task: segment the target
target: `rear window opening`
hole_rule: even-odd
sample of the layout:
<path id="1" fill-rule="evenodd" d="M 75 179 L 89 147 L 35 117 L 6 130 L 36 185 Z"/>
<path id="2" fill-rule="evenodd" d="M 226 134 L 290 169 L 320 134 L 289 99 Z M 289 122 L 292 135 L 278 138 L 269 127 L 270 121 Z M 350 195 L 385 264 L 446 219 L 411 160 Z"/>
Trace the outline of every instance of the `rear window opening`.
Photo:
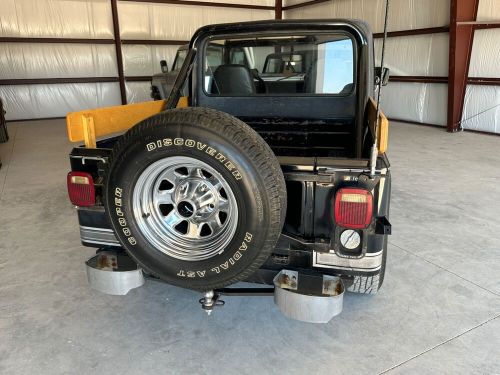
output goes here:
<path id="1" fill-rule="evenodd" d="M 304 35 L 249 37 L 214 39 L 207 43 L 204 56 L 204 90 L 208 95 L 225 96 L 244 96 L 277 94 L 294 95 L 348 95 L 354 91 L 355 65 L 355 50 L 353 40 L 345 34 L 337 33 L 333 34 Z"/>

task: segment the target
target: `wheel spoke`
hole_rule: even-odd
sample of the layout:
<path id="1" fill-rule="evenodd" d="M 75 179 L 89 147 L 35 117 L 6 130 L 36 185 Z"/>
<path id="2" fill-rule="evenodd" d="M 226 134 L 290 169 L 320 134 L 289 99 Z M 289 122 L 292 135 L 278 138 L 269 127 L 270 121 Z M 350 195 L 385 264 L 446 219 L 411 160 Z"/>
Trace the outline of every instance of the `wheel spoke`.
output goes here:
<path id="1" fill-rule="evenodd" d="M 211 191 L 208 191 L 200 197 L 197 198 L 197 201 L 200 207 L 204 207 L 210 204 L 214 204 L 215 202 L 215 198 Z"/>
<path id="2" fill-rule="evenodd" d="M 188 167 L 188 175 L 189 177 L 200 178 L 204 178 L 203 174 L 200 168 L 196 167 Z"/>
<path id="3" fill-rule="evenodd" d="M 186 236 L 193 238 L 198 238 L 200 237 L 201 227 L 203 225 L 189 221 L 188 224 L 188 230 Z"/>
<path id="4" fill-rule="evenodd" d="M 228 200 L 223 198 L 219 198 L 219 203 L 218 207 L 220 211 L 224 211 L 225 212 L 229 210 L 229 204 Z"/>
<path id="5" fill-rule="evenodd" d="M 218 215 L 216 215 L 207 223 L 212 231 L 212 232 L 216 232 L 217 231 L 223 226 Z"/>
<path id="6" fill-rule="evenodd" d="M 161 204 L 173 204 L 171 190 L 167 190 L 161 191 L 163 190 L 158 190 L 153 193 L 153 199 L 155 206 L 157 206 Z"/>
<path id="7" fill-rule="evenodd" d="M 175 187 L 178 181 L 179 176 L 175 173 L 175 169 L 171 168 L 167 168 L 161 175 L 161 179 L 164 180 L 166 180 L 173 184 L 174 186 Z"/>
<path id="8" fill-rule="evenodd" d="M 165 221 L 168 226 L 172 228 L 176 226 L 185 219 L 178 215 L 179 214 L 175 211 L 177 210 L 173 210 L 165 217 Z"/>
<path id="9" fill-rule="evenodd" d="M 214 189 L 218 191 L 222 186 L 221 182 L 214 176 L 211 176 L 208 180 L 213 187 Z"/>

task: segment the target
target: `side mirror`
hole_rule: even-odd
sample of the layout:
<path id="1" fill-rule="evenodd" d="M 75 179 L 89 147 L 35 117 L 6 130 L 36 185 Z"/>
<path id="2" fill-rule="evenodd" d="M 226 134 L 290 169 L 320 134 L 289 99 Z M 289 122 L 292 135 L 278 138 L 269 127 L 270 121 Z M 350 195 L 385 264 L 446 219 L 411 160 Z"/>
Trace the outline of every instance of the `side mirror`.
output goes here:
<path id="1" fill-rule="evenodd" d="M 168 73 L 168 66 L 166 60 L 161 60 L 160 63 L 160 65 L 162 73 Z"/>
<path id="2" fill-rule="evenodd" d="M 380 67 L 376 67 L 375 70 L 375 84 L 378 85 L 385 86 L 388 84 L 390 76 L 390 69 L 384 67 L 383 69 Z"/>

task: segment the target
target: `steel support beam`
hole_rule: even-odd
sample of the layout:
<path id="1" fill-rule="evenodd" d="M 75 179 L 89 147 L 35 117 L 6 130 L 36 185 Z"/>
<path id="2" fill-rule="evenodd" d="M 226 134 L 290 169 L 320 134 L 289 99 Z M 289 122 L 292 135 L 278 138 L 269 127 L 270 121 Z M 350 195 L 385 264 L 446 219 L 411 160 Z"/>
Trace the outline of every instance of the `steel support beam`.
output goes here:
<path id="1" fill-rule="evenodd" d="M 246 4 L 242 4 L 227 2 L 213 2 L 190 0 L 119 0 L 121 1 L 136 2 L 158 4 L 164 4 L 181 5 L 210 7 L 237 8 L 241 9 L 262 10 L 274 10 L 273 6 L 258 5 Z"/>
<path id="2" fill-rule="evenodd" d="M 460 130 L 460 123 L 463 111 L 464 102 L 474 35 L 474 23 L 476 20 L 479 0 L 451 0 L 450 5 L 449 47 L 449 66 L 448 99 L 447 128 L 448 132 L 455 132 Z"/>
<path id="3" fill-rule="evenodd" d="M 283 18 L 283 0 L 275 0 L 275 19 L 280 20 Z"/>
<path id="4" fill-rule="evenodd" d="M 112 19 L 113 23 L 114 40 L 116 52 L 116 56 L 118 76 L 120 90 L 121 100 L 122 104 L 127 104 L 126 91 L 124 71 L 123 64 L 121 36 L 120 37 L 119 19 L 117 7 L 117 0 L 110 0 L 111 2 Z"/>
<path id="5" fill-rule="evenodd" d="M 314 5 L 330 1 L 332 0 L 310 0 L 308 1 L 307 1 L 293 5 L 286 6 L 282 9 L 287 10 L 295 9 L 307 6 Z"/>

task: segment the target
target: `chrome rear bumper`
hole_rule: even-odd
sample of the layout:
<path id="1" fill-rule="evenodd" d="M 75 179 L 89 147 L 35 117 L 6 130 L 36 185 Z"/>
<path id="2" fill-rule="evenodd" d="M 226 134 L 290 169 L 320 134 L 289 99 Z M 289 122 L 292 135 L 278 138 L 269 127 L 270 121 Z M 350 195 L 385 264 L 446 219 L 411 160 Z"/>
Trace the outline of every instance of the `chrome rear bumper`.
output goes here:
<path id="1" fill-rule="evenodd" d="M 383 257 L 383 250 L 375 253 L 367 253 L 362 257 L 343 257 L 333 252 L 327 253 L 313 252 L 313 267 L 328 268 L 333 268 L 341 270 L 369 272 L 375 272 L 381 269 Z"/>
<path id="2" fill-rule="evenodd" d="M 92 245 L 92 246 L 97 245 L 96 247 L 101 246 L 110 246 L 121 247 L 121 245 L 117 239 L 112 229 L 92 227 L 80 226 L 80 235 L 82 243 Z"/>

